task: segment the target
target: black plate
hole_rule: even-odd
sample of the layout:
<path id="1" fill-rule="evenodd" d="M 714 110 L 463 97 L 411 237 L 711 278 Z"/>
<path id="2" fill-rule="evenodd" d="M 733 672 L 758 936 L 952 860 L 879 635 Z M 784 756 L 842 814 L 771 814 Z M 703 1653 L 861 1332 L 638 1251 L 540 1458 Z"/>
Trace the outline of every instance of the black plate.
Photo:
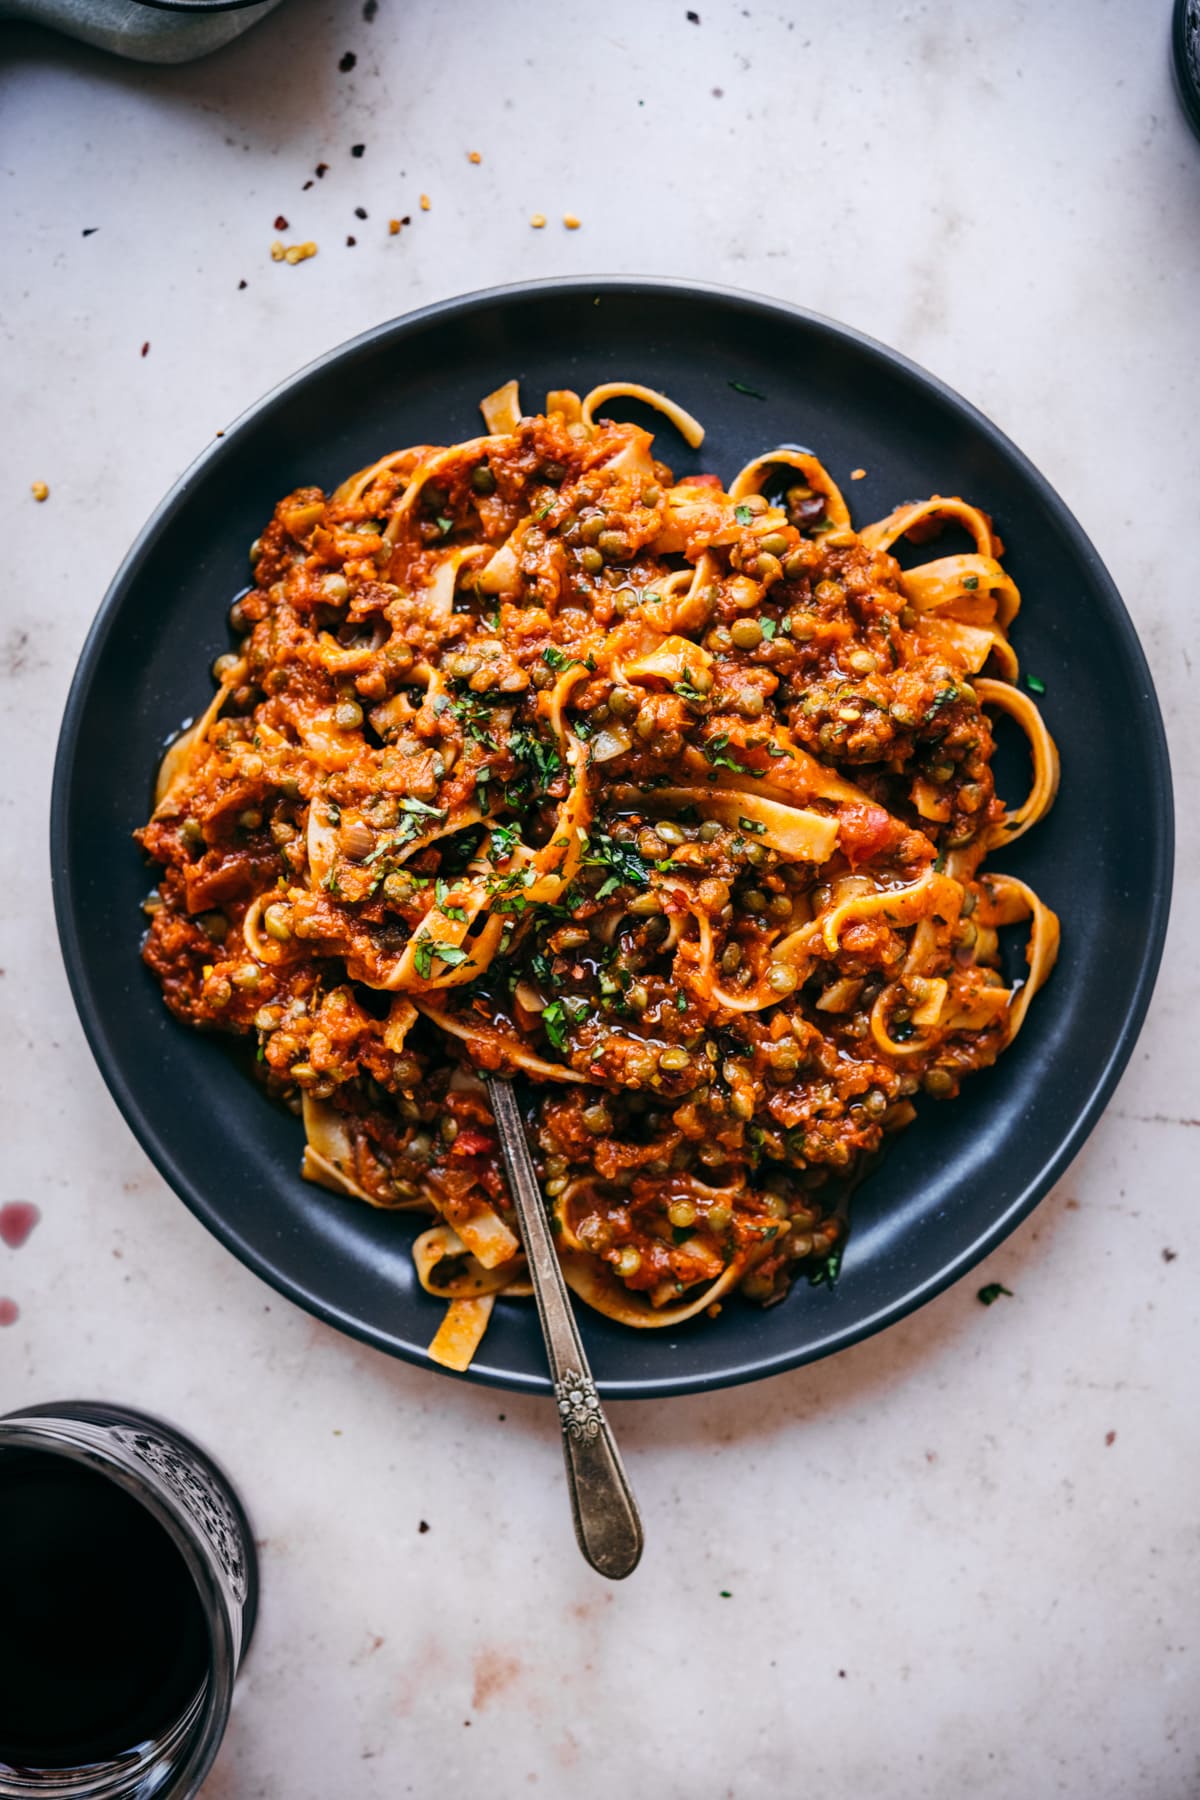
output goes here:
<path id="1" fill-rule="evenodd" d="M 602 1391 L 623 1398 L 688 1391 L 754 1378 L 829 1354 L 900 1318 L 967 1271 L 1025 1216 L 1079 1149 L 1127 1061 L 1148 1002 L 1165 932 L 1172 865 L 1170 778 L 1163 729 L 1146 664 L 1129 618 L 1093 547 L 1044 479 L 987 419 L 922 370 L 853 331 L 785 305 L 746 295 L 648 280 L 586 280 L 522 286 L 458 298 L 373 330 L 303 371 L 251 410 L 186 473 L 140 535 L 111 587 L 80 659 L 62 727 L 52 802 L 52 862 L 59 933 L 79 1013 L 105 1079 L 142 1145 L 190 1208 L 245 1263 L 311 1312 L 381 1348 L 422 1363 L 443 1308 L 419 1289 L 409 1255 L 412 1221 L 333 1196 L 300 1180 L 301 1126 L 266 1100 L 229 1047 L 174 1023 L 137 955 L 148 874 L 129 837 L 149 808 L 151 777 L 165 737 L 211 693 L 207 665 L 229 645 L 225 609 L 248 578 L 246 552 L 279 496 L 305 482 L 327 487 L 393 446 L 463 439 L 479 431 L 478 398 L 514 374 L 532 406 L 550 389 L 626 376 L 663 389 L 698 415 L 710 433 L 702 451 L 690 454 L 664 425 L 659 450 L 682 473 L 708 467 L 728 477 L 757 451 L 793 440 L 815 448 L 844 487 L 860 524 L 910 497 L 960 492 L 994 515 L 1025 602 L 1013 636 L 1024 666 L 1045 680 L 1044 712 L 1063 752 L 1063 789 L 1053 813 L 1000 861 L 1033 884 L 1063 918 L 1063 955 L 1014 1048 L 949 1106 L 928 1105 L 858 1194 L 844 1270 L 834 1291 L 804 1286 L 766 1312 L 737 1301 L 673 1334 L 629 1331 L 581 1308 L 584 1335 Z M 530 1390 L 548 1386 L 532 1305 L 500 1302 L 471 1377 Z M 1014 795 L 1024 772 L 1015 761 L 1007 785 Z"/>

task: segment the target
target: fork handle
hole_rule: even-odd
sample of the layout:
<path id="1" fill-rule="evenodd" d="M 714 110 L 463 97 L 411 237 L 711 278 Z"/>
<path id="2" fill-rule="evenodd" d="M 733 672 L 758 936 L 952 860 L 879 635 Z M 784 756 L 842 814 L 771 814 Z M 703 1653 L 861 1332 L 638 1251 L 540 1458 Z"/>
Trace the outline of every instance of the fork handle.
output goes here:
<path id="1" fill-rule="evenodd" d="M 632 1573 L 642 1554 L 643 1534 L 639 1513 L 606 1415 L 599 1398 L 577 1327 L 511 1082 L 490 1076 L 487 1083 L 509 1186 L 528 1262 L 561 1424 L 563 1449 L 576 1538 L 586 1560 L 602 1575 L 618 1580 Z"/>

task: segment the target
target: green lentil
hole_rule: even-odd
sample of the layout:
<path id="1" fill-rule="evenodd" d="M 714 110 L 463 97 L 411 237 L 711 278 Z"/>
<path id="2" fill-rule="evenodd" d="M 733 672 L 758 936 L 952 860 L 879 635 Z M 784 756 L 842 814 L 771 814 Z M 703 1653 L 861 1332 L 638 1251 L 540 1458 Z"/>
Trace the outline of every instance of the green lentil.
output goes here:
<path id="1" fill-rule="evenodd" d="M 267 934 L 277 941 L 283 942 L 289 941 L 292 935 L 290 923 L 291 915 L 289 908 L 281 904 L 275 904 L 266 908 L 263 917 L 263 923 Z"/>
<path id="2" fill-rule="evenodd" d="M 762 641 L 762 630 L 760 624 L 752 619 L 739 619 L 730 627 L 730 635 L 733 643 L 738 649 L 751 650 L 757 647 Z"/>

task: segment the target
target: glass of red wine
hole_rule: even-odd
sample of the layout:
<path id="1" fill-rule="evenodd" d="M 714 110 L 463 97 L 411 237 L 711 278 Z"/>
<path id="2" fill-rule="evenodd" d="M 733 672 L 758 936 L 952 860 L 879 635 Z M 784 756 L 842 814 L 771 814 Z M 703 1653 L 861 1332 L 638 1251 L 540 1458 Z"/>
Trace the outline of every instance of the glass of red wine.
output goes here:
<path id="1" fill-rule="evenodd" d="M 161 1800 L 196 1794 L 215 1757 L 228 1719 L 234 1683 L 253 1629 L 258 1594 L 254 1542 L 237 1494 L 209 1457 L 174 1428 L 140 1412 L 104 1403 L 72 1401 L 33 1407 L 0 1419 L 0 1797 L 55 1795 L 73 1800 Z"/>

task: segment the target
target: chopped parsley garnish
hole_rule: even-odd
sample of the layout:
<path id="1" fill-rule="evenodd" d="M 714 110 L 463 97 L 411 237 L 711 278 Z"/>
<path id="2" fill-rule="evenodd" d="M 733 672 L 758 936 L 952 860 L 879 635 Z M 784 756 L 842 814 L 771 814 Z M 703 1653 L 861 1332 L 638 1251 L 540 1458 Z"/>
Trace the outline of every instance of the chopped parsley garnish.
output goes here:
<path id="1" fill-rule="evenodd" d="M 840 1248 L 831 1252 L 816 1265 L 809 1277 L 810 1284 L 814 1286 L 825 1284 L 832 1288 L 836 1282 L 840 1271 L 843 1253 Z"/>
<path id="2" fill-rule="evenodd" d="M 1029 691 L 1037 695 L 1044 695 L 1046 689 L 1044 681 L 1036 675 L 1026 674 L 1025 683 Z"/>
<path id="3" fill-rule="evenodd" d="M 764 823 L 745 817 L 739 817 L 738 824 L 741 829 L 751 833 L 761 835 L 767 830 Z"/>
<path id="4" fill-rule="evenodd" d="M 555 1048 L 561 1050 L 565 1048 L 568 1028 L 586 1011 L 586 1003 L 576 997 L 565 1000 L 555 1000 L 543 1010 L 541 1017 L 548 1039 Z"/>
<path id="5" fill-rule="evenodd" d="M 485 765 L 477 770 L 475 777 L 477 803 L 482 813 L 486 816 L 490 811 L 490 802 L 488 788 L 492 775 L 491 768 Z"/>
<path id="6" fill-rule="evenodd" d="M 435 883 L 435 894 L 438 910 L 446 917 L 461 922 L 466 923 L 466 911 L 461 907 L 449 904 L 450 886 L 443 878 L 438 877 Z"/>
<path id="7" fill-rule="evenodd" d="M 778 628 L 776 621 L 768 619 L 763 619 L 759 621 L 763 637 L 769 642 L 773 639 Z"/>
<path id="8" fill-rule="evenodd" d="M 706 696 L 693 685 L 690 669 L 685 663 L 683 670 L 683 679 L 679 682 L 673 684 L 673 691 L 688 702 L 702 702 Z"/>
<path id="9" fill-rule="evenodd" d="M 400 810 L 408 814 L 431 817 L 440 820 L 446 818 L 446 809 L 429 805 L 419 799 L 408 797 L 403 797 L 398 802 Z"/>
<path id="10" fill-rule="evenodd" d="M 974 575 L 963 577 L 962 585 L 965 590 L 976 590 L 979 585 L 978 577 Z"/>
<path id="11" fill-rule="evenodd" d="M 543 660 L 554 671 L 561 672 L 576 666 L 583 666 L 594 671 L 594 661 L 590 656 L 585 661 L 569 656 L 554 646 L 550 646 L 543 650 Z"/>
<path id="12" fill-rule="evenodd" d="M 746 383 L 736 380 L 732 380 L 728 384 L 733 390 L 743 395 L 762 401 L 766 400 L 766 395 Z"/>
<path id="13" fill-rule="evenodd" d="M 512 855 L 519 838 L 519 831 L 513 826 L 496 825 L 491 828 L 490 848 L 494 860 L 505 861 Z"/>
<path id="14" fill-rule="evenodd" d="M 978 1301 L 985 1306 L 990 1306 L 1001 1296 L 1013 1297 L 1012 1291 L 999 1282 L 991 1282 L 978 1289 L 977 1296 Z"/>
<path id="15" fill-rule="evenodd" d="M 436 523 L 440 531 L 443 536 L 447 535 L 453 528 L 453 520 L 440 514 L 436 519 Z"/>
<path id="16" fill-rule="evenodd" d="M 591 866 L 602 865 L 612 871 L 595 895 L 597 899 L 604 898 L 623 884 L 645 889 L 649 884 L 649 877 L 643 859 L 633 847 L 602 833 L 595 833 L 589 844 L 590 853 L 584 861 Z"/>
<path id="17" fill-rule="evenodd" d="M 450 702 L 450 708 L 461 724 L 465 735 L 487 749 L 495 749 L 495 743 L 485 725 L 485 721 L 490 722 L 490 710 L 488 704 L 469 691 L 461 694 Z"/>
<path id="18" fill-rule="evenodd" d="M 735 518 L 740 525 L 749 526 L 754 520 L 754 510 L 745 504 L 740 504 L 735 507 Z"/>
<path id="19" fill-rule="evenodd" d="M 537 791 L 543 791 L 554 779 L 561 769 L 561 759 L 557 750 L 545 744 L 530 730 L 522 728 L 512 732 L 509 741 L 509 747 L 512 753 L 530 772 L 534 779 Z"/>
<path id="20" fill-rule="evenodd" d="M 955 702 L 959 697 L 959 690 L 956 685 L 950 684 L 940 690 L 925 713 L 923 722 L 927 723 L 946 707 Z"/>
<path id="21" fill-rule="evenodd" d="M 468 952 L 462 947 L 432 939 L 423 931 L 415 941 L 414 954 L 414 964 L 418 977 L 423 980 L 431 979 L 433 959 L 437 959 L 449 969 L 470 961 Z"/>
<path id="22" fill-rule="evenodd" d="M 686 994 L 682 991 L 677 995 L 676 1004 L 676 1010 L 681 1013 L 686 1013 L 688 1006 L 688 999 Z"/>
<path id="23" fill-rule="evenodd" d="M 719 733 L 709 740 L 702 748 L 706 759 L 713 768 L 725 768 L 741 773 L 756 773 L 734 757 L 725 753 L 730 740 L 727 733 Z"/>

